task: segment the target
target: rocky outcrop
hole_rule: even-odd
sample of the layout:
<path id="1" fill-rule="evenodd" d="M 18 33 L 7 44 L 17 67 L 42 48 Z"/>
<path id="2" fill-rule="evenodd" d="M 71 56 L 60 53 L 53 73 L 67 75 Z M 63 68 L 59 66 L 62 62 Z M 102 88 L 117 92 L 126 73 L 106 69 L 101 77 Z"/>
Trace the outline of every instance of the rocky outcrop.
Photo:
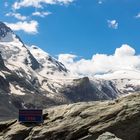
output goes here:
<path id="1" fill-rule="evenodd" d="M 4 59 L 3 61 L 1 50 L 0 53 L 0 71 L 3 70 L 9 71 L 9 69 L 5 66 Z"/>
<path id="2" fill-rule="evenodd" d="M 73 80 L 70 84 L 64 84 L 62 88 L 58 91 L 61 93 L 63 93 L 64 97 L 70 101 L 71 103 L 92 101 L 106 100 L 110 100 L 115 99 L 118 97 L 117 92 L 118 94 L 117 88 L 116 90 L 115 85 L 112 85 L 112 83 L 108 81 L 104 81 L 100 83 L 97 83 L 93 80 L 87 77 L 82 77 L 84 78 L 74 79 Z"/>
<path id="3" fill-rule="evenodd" d="M 0 130 L 0 139 L 3 140 L 95 140 L 104 137 L 104 139 L 107 135 L 105 132 L 109 132 L 115 135 L 109 135 L 108 133 L 108 137 L 117 137 L 124 140 L 140 140 L 140 94 L 134 94 L 114 101 L 96 102 L 88 102 L 72 104 L 59 106 L 44 110 L 44 122 L 41 124 L 35 125 L 37 124 L 21 124 L 17 122 L 12 123 L 8 126 L 7 122 L 3 123 L 4 128 Z M 1 128 L 2 125 L 0 125 L 0 129 Z"/>
<path id="4" fill-rule="evenodd" d="M 3 69 L 5 67 L 4 62 L 1 55 L 1 51 L 0 54 L 0 69 Z"/>

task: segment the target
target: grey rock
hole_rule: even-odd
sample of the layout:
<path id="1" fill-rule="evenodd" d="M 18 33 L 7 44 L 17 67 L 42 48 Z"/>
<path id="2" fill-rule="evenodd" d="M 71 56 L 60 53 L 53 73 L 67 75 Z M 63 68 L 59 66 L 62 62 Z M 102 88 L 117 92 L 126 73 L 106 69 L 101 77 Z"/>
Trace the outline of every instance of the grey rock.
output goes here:
<path id="1" fill-rule="evenodd" d="M 118 138 L 113 134 L 109 132 L 107 132 L 103 133 L 103 134 L 99 136 L 97 140 L 122 140 Z"/>
<path id="2" fill-rule="evenodd" d="M 117 137 L 124 140 L 140 140 L 140 94 L 133 94 L 122 98 L 115 101 L 95 102 L 87 102 L 64 105 L 54 107 L 44 110 L 44 116 L 43 114 L 44 122 L 41 124 L 20 124 L 17 122 L 11 125 L 3 131 L 0 131 L 0 136 L 1 140 L 17 140 L 15 139 L 21 140 L 25 139 L 26 140 L 94 140 L 108 137 L 109 138 L 113 137 L 117 140 Z M 104 132 L 109 132 L 113 134 L 110 134 Z"/>

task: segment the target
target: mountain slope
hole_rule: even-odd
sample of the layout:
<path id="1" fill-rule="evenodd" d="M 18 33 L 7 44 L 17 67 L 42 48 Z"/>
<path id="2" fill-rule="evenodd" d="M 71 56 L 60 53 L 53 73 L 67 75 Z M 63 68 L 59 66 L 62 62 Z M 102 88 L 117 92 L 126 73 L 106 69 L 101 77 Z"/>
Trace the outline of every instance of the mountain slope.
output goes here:
<path id="1" fill-rule="evenodd" d="M 120 70 L 112 72 L 102 75 L 96 75 L 95 78 L 104 80 L 111 81 L 119 91 L 119 95 L 121 96 L 122 95 L 126 95 L 130 93 L 140 92 L 140 71 L 138 70 L 133 70 L 123 69 L 125 70 Z"/>

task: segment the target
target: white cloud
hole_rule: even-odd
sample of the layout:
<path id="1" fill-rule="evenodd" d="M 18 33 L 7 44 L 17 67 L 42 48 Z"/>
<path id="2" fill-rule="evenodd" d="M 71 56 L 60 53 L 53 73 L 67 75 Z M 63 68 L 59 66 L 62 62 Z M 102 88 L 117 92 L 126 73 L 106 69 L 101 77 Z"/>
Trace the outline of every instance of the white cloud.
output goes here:
<path id="1" fill-rule="evenodd" d="M 124 69 L 134 70 L 139 69 L 140 71 L 140 55 L 136 55 L 135 52 L 135 50 L 133 48 L 126 44 L 125 44 L 118 48 L 116 49 L 114 54 L 113 55 L 99 54 L 94 54 L 92 58 L 87 60 L 88 59 L 81 59 L 76 61 L 75 59 L 76 57 L 75 55 L 67 54 L 61 54 L 58 56 L 58 60 L 63 63 L 66 67 L 70 69 L 70 70 L 74 75 L 91 76 L 95 75 L 96 74 L 102 73 L 106 73 L 110 71 L 114 71 Z"/>
<path id="2" fill-rule="evenodd" d="M 136 18 L 140 18 L 140 13 L 139 13 L 134 17 Z"/>
<path id="3" fill-rule="evenodd" d="M 38 11 L 31 14 L 34 16 L 43 17 L 47 16 L 51 14 L 51 12 L 38 12 Z"/>
<path id="4" fill-rule="evenodd" d="M 34 34 L 38 33 L 37 26 L 38 28 L 38 22 L 33 20 L 28 22 L 26 21 L 14 23 L 4 23 L 13 30 L 16 31 L 23 31 L 30 34 Z"/>
<path id="5" fill-rule="evenodd" d="M 78 56 L 71 54 L 60 54 L 59 57 L 59 61 L 62 62 L 69 64 L 73 63 L 75 58 Z"/>
<path id="6" fill-rule="evenodd" d="M 16 9 L 20 9 L 22 7 L 30 7 L 31 6 L 37 8 L 42 8 L 42 4 L 51 4 L 49 5 L 56 4 L 68 4 L 74 1 L 75 0 L 20 0 L 20 2 L 17 2 L 17 1 L 13 4 L 13 8 Z"/>
<path id="7" fill-rule="evenodd" d="M 20 14 L 21 13 L 17 13 L 9 12 L 11 13 L 7 13 L 6 16 L 12 16 L 16 18 L 17 19 L 22 20 L 26 20 L 27 18 L 27 17 Z"/>
<path id="8" fill-rule="evenodd" d="M 100 5 L 104 3 L 106 0 L 98 0 L 98 4 L 100 4 Z"/>
<path id="9" fill-rule="evenodd" d="M 108 27 L 114 29 L 118 29 L 118 22 L 115 20 L 107 20 L 108 26 Z"/>
<path id="10" fill-rule="evenodd" d="M 28 33 L 35 34 L 39 31 L 37 30 L 38 24 L 38 22 L 34 20 L 31 21 L 29 21 L 29 19 L 31 20 L 32 16 L 45 17 L 53 13 L 50 13 L 52 12 L 46 11 L 41 10 L 40 12 L 38 11 L 32 13 L 32 11 L 28 11 L 29 15 L 25 16 L 20 14 L 21 13 L 17 13 L 17 10 L 21 8 L 23 8 L 32 7 L 36 9 L 39 8 L 45 9 L 47 7 L 45 6 L 52 5 L 67 5 L 75 1 L 76 0 L 15 0 L 12 4 L 8 5 L 10 4 L 6 2 L 4 3 L 6 7 L 8 6 L 12 6 L 9 10 L 11 11 L 12 9 L 12 12 L 7 13 L 5 16 L 13 17 L 21 21 L 17 22 L 18 23 L 7 23 L 13 30 L 18 31 L 20 30 L 25 32 Z"/>
<path id="11" fill-rule="evenodd" d="M 117 48 L 115 52 L 115 56 L 120 57 L 130 56 L 134 56 L 136 52 L 135 51 L 133 48 L 128 45 L 122 45 L 122 47 L 121 48 Z"/>
<path id="12" fill-rule="evenodd" d="M 98 4 L 103 4 L 103 0 L 98 0 Z"/>

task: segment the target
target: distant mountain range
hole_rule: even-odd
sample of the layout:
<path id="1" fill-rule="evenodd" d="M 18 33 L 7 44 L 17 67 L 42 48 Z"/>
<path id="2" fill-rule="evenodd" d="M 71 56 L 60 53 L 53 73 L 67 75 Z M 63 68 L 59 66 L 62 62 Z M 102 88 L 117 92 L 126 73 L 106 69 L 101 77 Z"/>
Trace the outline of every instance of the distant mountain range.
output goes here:
<path id="1" fill-rule="evenodd" d="M 28 46 L 8 27 L 4 23 L 0 22 L 0 106 L 0 119 L 11 118 L 15 117 L 19 108 L 44 108 L 56 105 L 87 101 L 110 100 L 115 99 L 121 96 L 140 91 L 140 72 L 138 71 L 121 70 L 119 71 L 109 72 L 103 75 L 96 75 L 93 77 L 72 77 L 69 68 L 65 67 L 62 63 L 39 48 L 35 46 Z"/>

